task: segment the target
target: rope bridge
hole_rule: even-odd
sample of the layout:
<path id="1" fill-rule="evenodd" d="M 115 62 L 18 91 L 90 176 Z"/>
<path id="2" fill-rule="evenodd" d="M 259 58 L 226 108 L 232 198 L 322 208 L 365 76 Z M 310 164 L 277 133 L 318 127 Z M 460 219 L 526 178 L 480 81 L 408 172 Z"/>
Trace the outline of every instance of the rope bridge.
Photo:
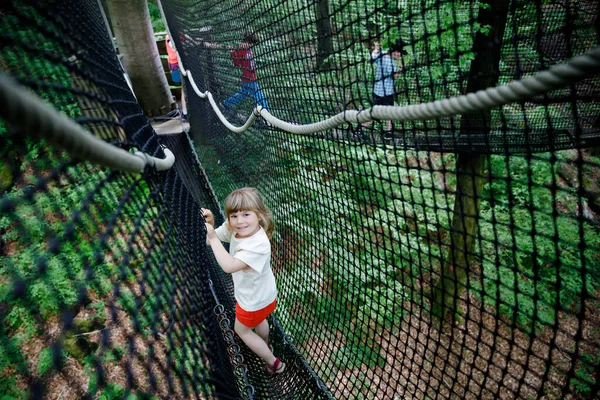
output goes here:
<path id="1" fill-rule="evenodd" d="M 600 31 L 597 1 L 355 1 L 162 1 L 161 7 L 184 72 L 191 132 L 157 137 L 128 85 L 97 1 L 5 1 L 0 8 L 1 165 L 0 174 L 0 394 L 8 398 L 264 398 L 301 399 L 594 398 L 600 387 L 600 159 L 599 80 L 592 66 L 571 80 L 568 65 L 585 70 L 579 60 L 597 59 Z M 201 207 L 214 210 L 217 226 L 224 221 L 220 206 L 227 193 L 244 185 L 259 188 L 275 216 L 272 263 L 279 291 L 277 310 L 269 320 L 274 353 L 288 364 L 284 373 L 273 377 L 264 374 L 264 364 L 233 333 L 234 303 L 231 278 L 223 273 L 206 247 Z M 430 109 L 426 104 L 462 103 L 460 95 L 516 85 L 554 70 L 562 82 L 507 101 L 440 115 L 425 114 L 405 119 L 401 110 Z M 253 89 L 233 99 L 243 73 L 229 54 L 250 28 L 255 32 Z M 393 80 L 394 109 L 372 103 L 382 57 L 390 58 L 399 72 Z M 401 57 L 374 56 L 377 42 L 384 50 L 402 42 Z M 287 131 L 316 124 L 320 128 L 298 135 Z M 331 126 L 322 122 L 341 114 Z M 41 102 L 68 118 L 59 118 Z"/>

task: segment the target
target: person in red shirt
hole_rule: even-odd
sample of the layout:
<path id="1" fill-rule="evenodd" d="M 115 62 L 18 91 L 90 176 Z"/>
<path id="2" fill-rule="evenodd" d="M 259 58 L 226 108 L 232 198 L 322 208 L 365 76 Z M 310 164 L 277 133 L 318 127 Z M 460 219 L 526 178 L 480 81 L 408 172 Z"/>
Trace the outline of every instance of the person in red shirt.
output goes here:
<path id="1" fill-rule="evenodd" d="M 240 90 L 225 100 L 224 105 L 230 107 L 248 98 L 253 98 L 257 104 L 269 111 L 268 103 L 258 84 L 253 53 L 252 48 L 259 42 L 258 35 L 253 31 L 249 31 L 244 34 L 244 40 L 241 45 L 231 51 L 231 55 L 234 66 L 242 69 L 241 86 Z"/>
<path id="2" fill-rule="evenodd" d="M 181 77 L 179 69 L 178 58 L 177 54 L 173 47 L 172 48 L 171 41 L 168 34 L 165 39 L 165 43 L 168 56 L 168 67 L 171 72 L 171 76 L 174 83 L 181 83 Z M 187 120 L 187 112 L 185 96 L 184 90 L 184 86 L 182 83 L 181 88 L 181 92 L 182 118 Z"/>

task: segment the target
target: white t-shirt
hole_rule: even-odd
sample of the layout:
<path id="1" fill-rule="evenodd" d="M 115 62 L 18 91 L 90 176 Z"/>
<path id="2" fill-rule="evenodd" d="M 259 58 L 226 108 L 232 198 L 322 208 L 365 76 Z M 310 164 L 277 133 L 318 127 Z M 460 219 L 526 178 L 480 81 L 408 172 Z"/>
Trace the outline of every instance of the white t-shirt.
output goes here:
<path id="1" fill-rule="evenodd" d="M 241 308 L 247 311 L 256 311 L 266 307 L 276 299 L 277 295 L 276 281 L 271 268 L 271 245 L 268 237 L 262 227 L 252 236 L 248 238 L 237 238 L 235 233 L 230 230 L 228 220 L 215 230 L 218 238 L 223 242 L 230 243 L 229 255 L 242 261 L 250 267 L 233 273 L 234 291 L 235 297 Z"/>

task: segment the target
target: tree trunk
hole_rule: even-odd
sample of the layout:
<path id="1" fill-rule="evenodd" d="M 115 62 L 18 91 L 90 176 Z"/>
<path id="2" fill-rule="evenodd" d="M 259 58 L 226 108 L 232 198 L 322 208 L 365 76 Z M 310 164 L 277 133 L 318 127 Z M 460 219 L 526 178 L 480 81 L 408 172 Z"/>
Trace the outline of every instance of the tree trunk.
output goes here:
<path id="1" fill-rule="evenodd" d="M 328 57 L 333 53 L 333 35 L 330 17 L 330 11 L 329 0 L 317 0 L 316 5 L 316 16 L 317 38 L 317 68 L 321 68 L 326 67 L 325 60 Z"/>
<path id="2" fill-rule="evenodd" d="M 135 94 L 141 107 L 148 117 L 165 114 L 171 110 L 173 100 L 166 77 L 164 73 L 151 24 L 149 12 L 146 0 L 107 0 L 111 20 L 120 53 L 123 57 L 124 68 L 130 77 Z"/>
<path id="3" fill-rule="evenodd" d="M 465 287 L 474 252 L 475 240 L 478 236 L 478 220 L 483 183 L 485 156 L 481 154 L 470 153 L 459 155 L 457 163 L 457 189 L 452 223 L 450 257 L 442 264 L 442 274 L 433 288 L 433 315 L 443 321 L 449 311 L 456 312 L 456 305 L 462 291 Z M 508 13 L 509 0 L 488 0 L 483 2 L 490 4 L 489 8 L 480 8 L 478 22 L 483 26 L 490 25 L 491 29 L 488 36 L 479 31 L 475 37 L 474 48 L 478 50 L 472 63 L 466 89 L 468 93 L 487 88 L 497 84 L 502 42 Z M 476 114 L 467 114 L 462 117 L 460 135 L 466 135 L 474 132 L 490 134 L 490 109 Z"/>
<path id="4" fill-rule="evenodd" d="M 596 17 L 594 21 L 594 26 L 596 34 L 596 41 L 600 43 L 600 11 L 599 13 L 597 8 L 596 11 Z M 591 149 L 590 150 L 590 154 L 591 154 L 597 157 L 600 156 L 600 147 L 596 147 Z M 597 116 L 594 122 L 593 127 L 596 128 L 600 128 L 600 116 Z"/>

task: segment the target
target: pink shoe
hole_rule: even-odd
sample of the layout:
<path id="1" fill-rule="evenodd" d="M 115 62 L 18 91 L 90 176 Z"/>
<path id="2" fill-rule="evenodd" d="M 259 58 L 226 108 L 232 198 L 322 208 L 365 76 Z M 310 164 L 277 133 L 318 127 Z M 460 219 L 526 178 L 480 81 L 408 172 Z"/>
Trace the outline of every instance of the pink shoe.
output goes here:
<path id="1" fill-rule="evenodd" d="M 278 374 L 284 371 L 285 367 L 285 363 L 281 362 L 279 358 L 276 358 L 274 363 L 273 365 L 267 364 L 265 366 L 266 373 L 269 375 Z"/>

